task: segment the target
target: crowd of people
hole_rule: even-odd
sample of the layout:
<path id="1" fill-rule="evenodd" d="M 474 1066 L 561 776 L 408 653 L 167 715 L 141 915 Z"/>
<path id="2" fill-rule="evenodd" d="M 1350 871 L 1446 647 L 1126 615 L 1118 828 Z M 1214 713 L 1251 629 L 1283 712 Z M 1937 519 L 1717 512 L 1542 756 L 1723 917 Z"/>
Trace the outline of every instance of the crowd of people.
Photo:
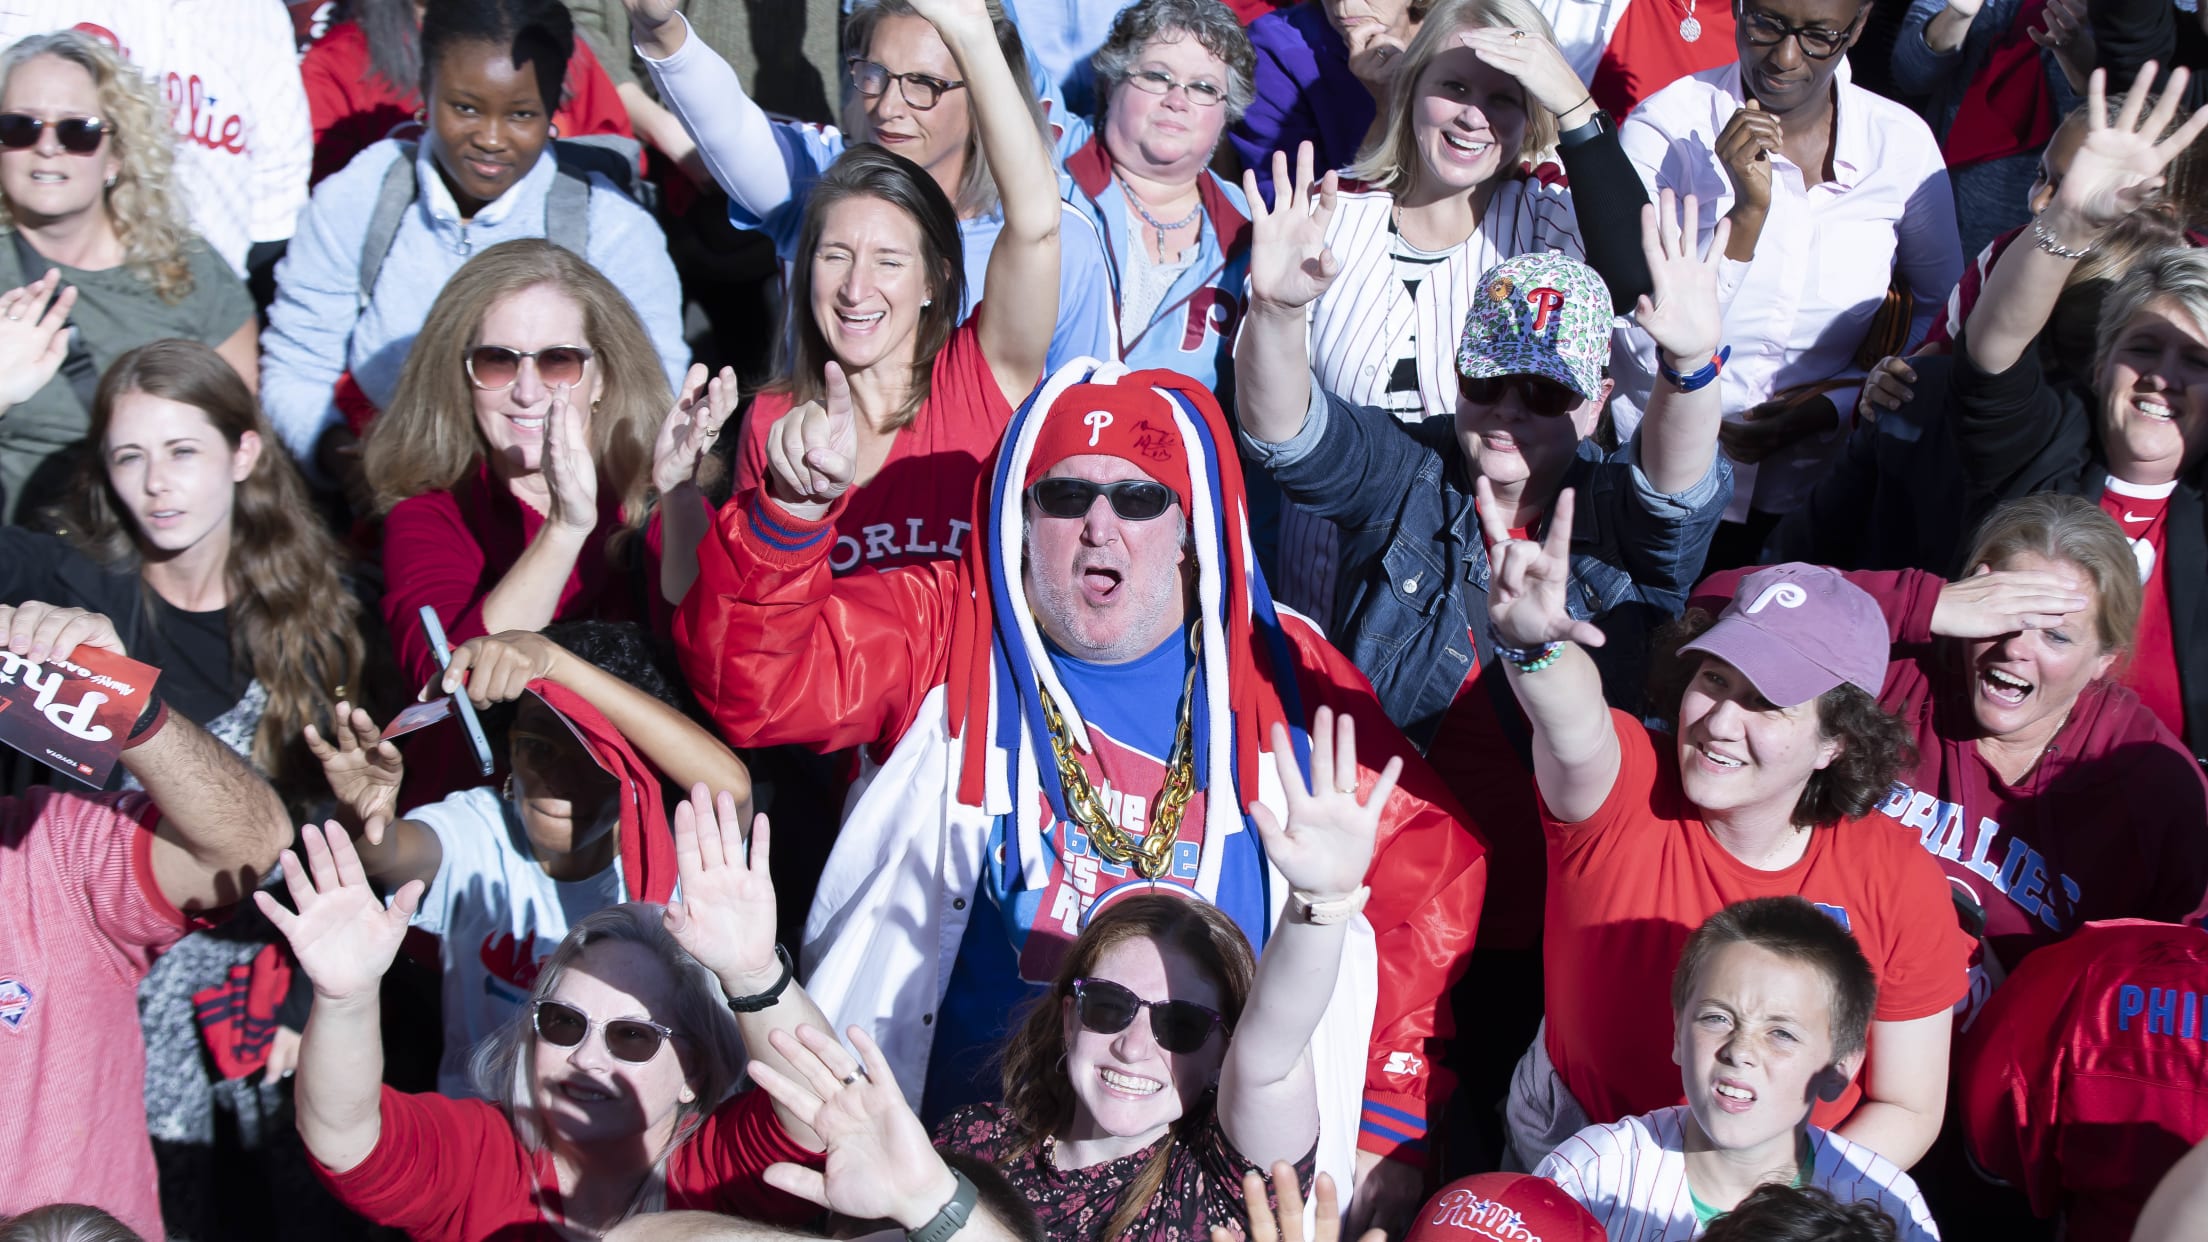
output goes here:
<path id="1" fill-rule="evenodd" d="M 719 1239 L 1790 1242 L 2193 1239 L 2208 1195 L 2208 148 L 2208 23 L 2184 0 L 879 0 L 737 7 L 732 0 L 28 0 L 0 20 L 0 710 L 26 739 L 68 668 L 126 657 L 158 671 L 103 786 L 21 741 L 0 767 L 0 1063 L 17 1119 L 0 1137 L 0 1241 Z"/>

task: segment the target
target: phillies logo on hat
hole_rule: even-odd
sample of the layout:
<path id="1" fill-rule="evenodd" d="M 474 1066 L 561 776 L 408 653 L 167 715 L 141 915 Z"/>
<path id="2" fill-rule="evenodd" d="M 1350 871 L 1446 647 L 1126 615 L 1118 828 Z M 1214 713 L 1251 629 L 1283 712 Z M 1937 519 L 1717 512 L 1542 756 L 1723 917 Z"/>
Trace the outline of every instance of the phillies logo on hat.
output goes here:
<path id="1" fill-rule="evenodd" d="M 28 1018 L 34 999 L 34 993 L 25 983 L 13 978 L 0 978 L 0 1026 L 10 1031 L 20 1030 Z"/>
<path id="2" fill-rule="evenodd" d="M 1801 607 L 1808 599 L 1806 591 L 1800 586 L 1790 582 L 1779 582 L 1766 587 L 1744 611 L 1750 615 L 1757 614 L 1774 601 L 1782 608 L 1792 609 Z"/>
<path id="3" fill-rule="evenodd" d="M 1520 1212 L 1498 1201 L 1481 1196 L 1468 1189 L 1455 1189 L 1438 1196 L 1433 1205 L 1430 1224 L 1452 1226 L 1474 1231 L 1480 1236 L 1495 1239 L 1499 1242 L 1541 1242 L 1540 1236 L 1527 1227 Z"/>
<path id="4" fill-rule="evenodd" d="M 1094 410 L 1084 416 L 1083 423 L 1091 429 L 1087 445 L 1092 448 L 1097 446 L 1102 432 L 1113 423 L 1114 417 L 1110 412 L 1102 410 Z"/>
<path id="5" fill-rule="evenodd" d="M 1530 330 L 1537 334 L 1546 330 L 1554 313 L 1564 305 L 1565 297 L 1563 292 L 1553 287 L 1538 287 L 1526 295 L 1526 302 L 1534 309 L 1534 318 Z"/>

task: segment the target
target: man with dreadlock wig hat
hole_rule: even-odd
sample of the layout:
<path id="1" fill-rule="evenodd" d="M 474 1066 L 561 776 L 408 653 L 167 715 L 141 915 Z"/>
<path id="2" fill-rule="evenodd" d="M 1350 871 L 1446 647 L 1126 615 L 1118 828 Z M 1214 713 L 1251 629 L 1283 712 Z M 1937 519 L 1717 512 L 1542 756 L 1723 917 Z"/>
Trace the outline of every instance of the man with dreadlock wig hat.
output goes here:
<path id="1" fill-rule="evenodd" d="M 832 368 L 827 405 L 795 409 L 771 429 L 768 482 L 724 507 L 676 629 L 694 690 L 733 745 L 867 746 L 870 760 L 823 877 L 801 954 L 811 991 L 836 1020 L 870 1028 L 904 1084 L 924 1084 L 930 1118 L 993 1093 L 986 1055 L 1009 1029 L 1012 1011 L 1048 979 L 1098 897 L 1123 884 L 1181 885 L 1220 906 L 1259 950 L 1282 918 L 1354 919 L 1354 933 L 1312 1045 L 1322 1098 L 1319 1164 L 1348 1186 L 1385 1164 L 1399 1188 L 1424 1161 L 1429 1102 L 1447 1098 L 1450 1076 L 1435 1067 L 1450 1021 L 1443 999 L 1468 957 L 1485 887 L 1484 846 L 1430 771 L 1380 710 L 1364 677 L 1305 619 L 1275 608 L 1252 557 L 1246 491 L 1229 424 L 1210 393 L 1185 375 L 1080 362 L 1059 370 L 1015 416 L 984 481 L 971 539 L 959 559 L 834 579 L 827 561 L 834 520 L 852 475 L 850 413 Z M 1249 814 L 1254 803 L 1293 833 L 1283 771 L 1309 789 L 1310 723 L 1321 708 L 1340 714 L 1355 756 L 1319 778 L 1322 789 L 1370 791 L 1389 757 L 1405 759 L 1400 785 L 1384 798 L 1368 886 L 1349 894 L 1295 894 L 1268 860 Z"/>

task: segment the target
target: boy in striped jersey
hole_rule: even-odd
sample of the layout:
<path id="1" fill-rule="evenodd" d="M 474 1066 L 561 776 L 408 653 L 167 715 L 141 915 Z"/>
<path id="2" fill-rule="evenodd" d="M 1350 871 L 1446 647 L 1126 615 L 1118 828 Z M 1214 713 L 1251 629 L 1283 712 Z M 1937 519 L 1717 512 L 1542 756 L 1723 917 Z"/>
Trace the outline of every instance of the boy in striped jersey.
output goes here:
<path id="1" fill-rule="evenodd" d="M 1862 1064 L 1877 991 L 1873 971 L 1850 933 L 1832 917 L 1797 896 L 1742 901 L 1710 917 L 1688 940 L 1673 978 L 1674 1059 L 1681 1069 L 1686 1104 L 1579 1131 L 1541 1162 L 1535 1173 L 1555 1181 L 1605 1224 L 1611 1242 L 1687 1242 L 1765 1183 L 1819 1187 L 1844 1203 L 1868 1200 L 1898 1223 L 1901 1242 L 1936 1241 L 1940 1236 L 1921 1194 L 1905 1172 L 1867 1148 L 1808 1123 L 1814 1102 L 1839 1097 Z"/>

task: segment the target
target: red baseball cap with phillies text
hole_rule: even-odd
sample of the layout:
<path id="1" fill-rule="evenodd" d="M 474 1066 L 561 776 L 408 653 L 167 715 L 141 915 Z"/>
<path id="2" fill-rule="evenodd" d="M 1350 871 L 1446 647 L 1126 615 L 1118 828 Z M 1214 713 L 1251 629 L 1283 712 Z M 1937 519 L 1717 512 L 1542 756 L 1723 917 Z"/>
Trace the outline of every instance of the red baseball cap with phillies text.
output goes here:
<path id="1" fill-rule="evenodd" d="M 1169 400 L 1150 387 L 1131 384 L 1081 384 L 1064 389 L 1048 411 L 1030 457 L 1023 486 L 1030 486 L 1067 458 L 1089 454 L 1121 457 L 1175 493 L 1185 514 L 1191 512 L 1189 463 Z"/>
<path id="2" fill-rule="evenodd" d="M 1605 1228 L 1581 1205 L 1550 1180 L 1526 1174 L 1488 1173 L 1465 1177 L 1443 1188 L 1425 1204 L 1403 1242 L 1608 1242 Z"/>

